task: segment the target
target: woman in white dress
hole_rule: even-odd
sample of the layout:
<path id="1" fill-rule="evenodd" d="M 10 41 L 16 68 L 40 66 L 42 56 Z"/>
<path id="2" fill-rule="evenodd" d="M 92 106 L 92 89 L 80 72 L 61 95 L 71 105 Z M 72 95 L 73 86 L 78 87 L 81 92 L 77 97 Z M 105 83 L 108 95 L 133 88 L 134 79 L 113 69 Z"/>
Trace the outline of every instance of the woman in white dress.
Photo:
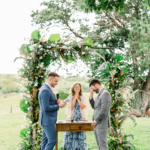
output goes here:
<path id="1" fill-rule="evenodd" d="M 81 120 L 86 121 L 88 120 L 88 116 L 87 105 L 86 100 L 84 95 L 83 97 L 82 91 L 82 87 L 80 83 L 76 83 L 72 86 L 71 91 L 71 96 L 70 94 L 68 98 L 70 99 L 70 100 L 67 105 L 66 112 L 66 120 L 70 120 L 77 121 Z M 62 147 L 62 149 L 67 150 L 85 150 L 87 149 L 86 142 L 86 132 L 84 131 L 80 132 L 65 132 L 64 135 L 64 139 Z"/>

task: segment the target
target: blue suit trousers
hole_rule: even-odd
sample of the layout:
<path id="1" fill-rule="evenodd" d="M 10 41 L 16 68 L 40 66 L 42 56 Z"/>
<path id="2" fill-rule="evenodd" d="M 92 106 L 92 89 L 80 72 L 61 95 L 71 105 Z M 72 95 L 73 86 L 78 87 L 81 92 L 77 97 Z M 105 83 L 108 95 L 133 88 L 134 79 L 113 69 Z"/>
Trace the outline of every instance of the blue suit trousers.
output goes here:
<path id="1" fill-rule="evenodd" d="M 51 125 L 53 126 L 47 126 L 43 127 L 43 136 L 41 150 L 53 150 L 54 145 L 55 147 L 56 141 L 56 129 L 55 125 Z"/>

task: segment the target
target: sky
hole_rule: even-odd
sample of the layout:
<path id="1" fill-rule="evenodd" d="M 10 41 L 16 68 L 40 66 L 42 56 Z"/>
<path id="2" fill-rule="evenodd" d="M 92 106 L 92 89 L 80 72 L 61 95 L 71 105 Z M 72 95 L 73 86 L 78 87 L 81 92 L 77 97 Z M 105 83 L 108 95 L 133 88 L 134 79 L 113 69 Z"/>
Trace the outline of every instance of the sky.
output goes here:
<path id="1" fill-rule="evenodd" d="M 0 9 L 0 74 L 17 74 L 18 69 L 22 67 L 22 62 L 18 59 L 14 64 L 14 59 L 19 56 L 19 48 L 20 48 L 22 44 L 26 44 L 26 41 L 24 41 L 24 38 L 30 38 L 32 31 L 37 30 L 39 26 L 32 26 L 31 24 L 31 20 L 32 18 L 30 17 L 32 10 L 39 10 L 43 8 L 39 4 L 44 0 L 6 0 L 1 2 Z M 61 33 L 63 31 L 58 27 L 52 29 L 49 34 Z M 77 68 L 73 69 L 72 71 L 73 75 L 77 75 L 76 70 L 79 66 L 81 67 L 80 61 L 77 65 Z M 66 72 L 64 70 L 60 69 L 57 73 L 61 75 L 66 76 Z M 85 66 L 85 71 L 80 76 L 84 76 L 88 68 L 86 66 L 82 65 L 83 69 Z M 54 71 L 54 66 L 50 71 Z"/>

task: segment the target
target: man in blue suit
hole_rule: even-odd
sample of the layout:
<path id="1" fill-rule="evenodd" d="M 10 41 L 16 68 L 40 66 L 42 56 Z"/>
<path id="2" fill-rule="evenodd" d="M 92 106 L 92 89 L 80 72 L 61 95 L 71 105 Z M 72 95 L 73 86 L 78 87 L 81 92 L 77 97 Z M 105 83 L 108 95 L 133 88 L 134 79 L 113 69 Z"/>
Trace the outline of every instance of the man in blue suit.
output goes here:
<path id="1" fill-rule="evenodd" d="M 65 103 L 61 103 L 61 100 L 59 99 L 55 99 L 55 96 L 53 92 L 51 87 L 56 87 L 54 86 L 58 84 L 59 76 L 59 75 L 54 72 L 50 72 L 52 73 L 49 73 L 47 80 L 42 86 L 40 89 L 38 96 L 39 101 L 40 105 L 40 112 L 39 123 L 43 128 L 43 136 L 41 150 L 52 150 L 56 143 L 56 129 L 55 125 L 57 118 L 57 112 L 58 110 L 66 105 Z"/>

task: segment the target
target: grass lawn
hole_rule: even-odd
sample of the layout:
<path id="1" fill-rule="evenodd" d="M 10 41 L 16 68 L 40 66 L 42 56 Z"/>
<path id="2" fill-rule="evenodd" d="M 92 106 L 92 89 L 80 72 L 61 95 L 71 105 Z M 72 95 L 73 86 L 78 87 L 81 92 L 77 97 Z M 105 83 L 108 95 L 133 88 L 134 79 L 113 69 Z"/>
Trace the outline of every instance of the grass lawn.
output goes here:
<path id="1" fill-rule="evenodd" d="M 14 95 L 14 96 L 1 99 L 0 100 L 0 126 L 1 124 L 0 131 L 0 150 L 18 150 L 16 149 L 20 147 L 18 145 L 21 140 L 20 135 L 20 130 L 22 129 L 22 125 L 26 126 L 26 120 L 24 120 L 25 113 L 22 112 L 19 108 L 19 103 L 22 96 L 18 95 Z M 134 135 L 134 139 L 129 139 L 129 140 L 132 144 L 136 146 L 137 150 L 150 150 L 150 118 L 136 118 L 137 125 L 134 128 L 132 121 L 129 119 L 126 121 L 123 127 L 123 131 L 127 134 L 132 134 Z M 98 149 L 96 143 L 95 137 L 93 132 L 86 132 L 87 141 L 87 145 L 91 150 Z M 58 115 L 58 120 L 65 120 L 65 108 L 59 110 Z M 63 141 L 64 132 L 59 132 L 59 144 L 58 142 L 59 150 L 61 146 Z M 88 116 L 89 120 L 91 120 L 93 112 L 92 108 L 91 108 L 89 102 L 88 104 Z M 13 110 L 11 114 L 10 112 L 10 108 L 11 104 L 13 106 Z M 86 96 L 88 103 L 88 98 L 89 94 L 85 93 L 84 95 Z"/>

